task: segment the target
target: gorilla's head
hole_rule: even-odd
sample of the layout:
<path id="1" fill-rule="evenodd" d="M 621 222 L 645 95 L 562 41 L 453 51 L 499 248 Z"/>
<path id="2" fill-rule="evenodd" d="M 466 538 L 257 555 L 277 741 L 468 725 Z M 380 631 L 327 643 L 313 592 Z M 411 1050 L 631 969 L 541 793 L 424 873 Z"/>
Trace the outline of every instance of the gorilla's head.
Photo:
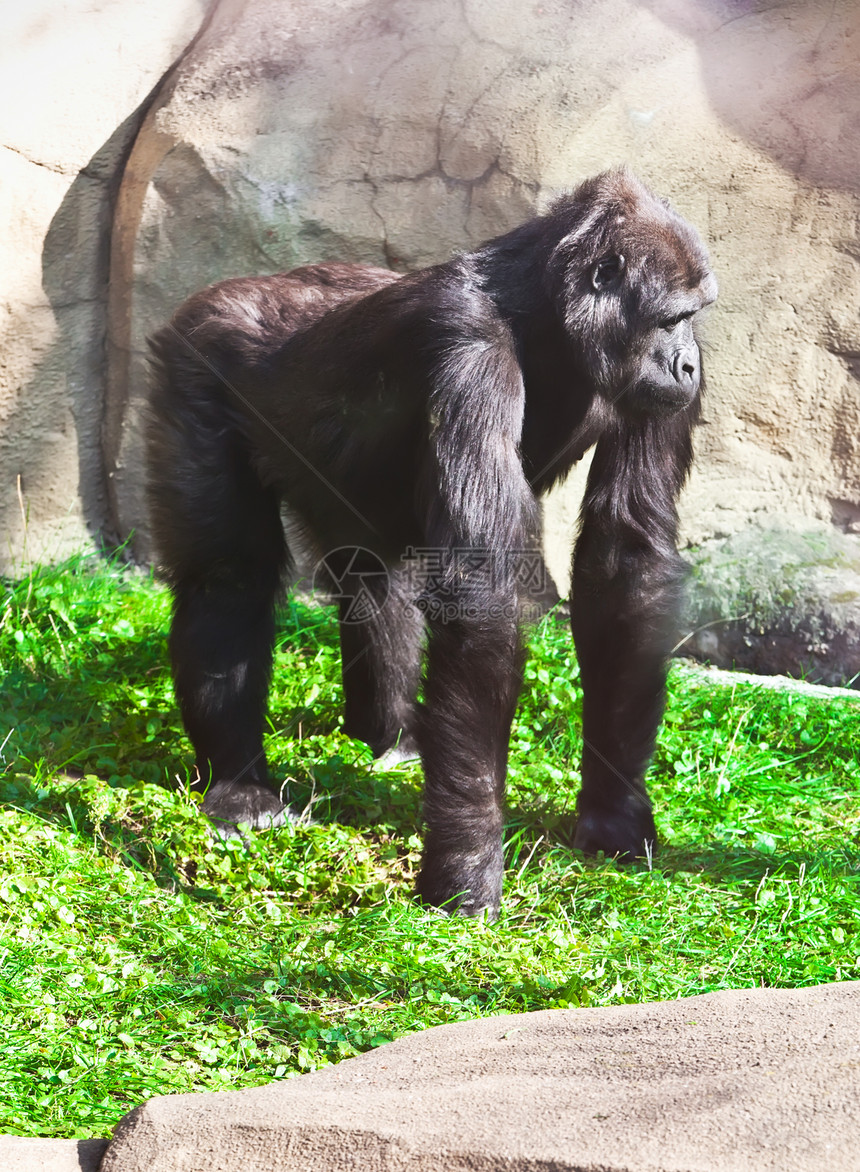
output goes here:
<path id="1" fill-rule="evenodd" d="M 703 244 L 695 229 L 625 169 L 604 173 L 583 183 L 575 192 L 556 201 L 545 218 L 545 240 L 553 242 L 546 269 L 547 292 L 562 320 L 578 365 L 591 380 L 597 393 L 626 416 L 673 413 L 696 400 L 702 381 L 701 357 L 696 332 L 697 314 L 716 299 L 717 285 Z"/>

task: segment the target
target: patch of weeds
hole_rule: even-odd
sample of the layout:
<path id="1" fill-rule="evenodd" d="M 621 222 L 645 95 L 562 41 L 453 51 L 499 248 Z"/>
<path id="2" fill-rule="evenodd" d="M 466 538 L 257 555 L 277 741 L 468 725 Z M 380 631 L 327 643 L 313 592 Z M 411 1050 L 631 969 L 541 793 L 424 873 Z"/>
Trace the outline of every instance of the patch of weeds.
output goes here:
<path id="1" fill-rule="evenodd" d="M 105 1136 L 123 1113 L 151 1094 L 250 1086 L 312 1070 L 428 1026 L 489 1014 L 672 998 L 730 986 L 795 986 L 860 977 L 860 704 L 709 682 L 679 666 L 672 670 L 668 711 L 650 778 L 663 847 L 648 866 L 585 860 L 570 849 L 579 774 L 581 693 L 568 630 L 551 615 L 536 629 L 511 744 L 504 909 L 497 924 L 463 921 L 423 910 L 410 898 L 420 855 L 420 768 L 372 772 L 368 748 L 342 735 L 336 621 L 333 612 L 290 600 L 279 629 L 267 751 L 304 823 L 228 844 L 211 838 L 187 785 L 190 753 L 172 695 L 165 651 L 170 600 L 148 577 L 119 566 L 83 559 L 2 587 L 0 658 L 4 675 L 0 717 L 0 1129 L 22 1135 Z"/>

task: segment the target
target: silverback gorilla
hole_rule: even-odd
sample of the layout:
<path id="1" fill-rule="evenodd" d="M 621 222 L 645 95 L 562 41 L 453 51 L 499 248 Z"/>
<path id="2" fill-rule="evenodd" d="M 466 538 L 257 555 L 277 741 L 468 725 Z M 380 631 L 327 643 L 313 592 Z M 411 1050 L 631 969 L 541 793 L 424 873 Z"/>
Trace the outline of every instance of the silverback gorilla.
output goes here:
<path id="1" fill-rule="evenodd" d="M 157 551 L 175 600 L 170 645 L 177 698 L 194 748 L 204 811 L 217 825 L 262 827 L 283 822 L 288 812 L 268 779 L 262 740 L 278 592 L 291 563 L 279 511 L 285 502 L 308 539 L 342 578 L 376 602 L 353 622 L 347 596 L 339 602 L 346 731 L 382 754 L 396 747 L 423 760 L 426 836 L 418 893 L 426 902 L 473 914 L 499 908 L 503 864 L 501 834 L 509 731 L 519 690 L 523 655 L 517 617 L 517 557 L 534 546 L 536 497 L 551 487 L 596 442 L 573 564 L 572 627 L 584 691 L 582 779 L 574 844 L 585 851 L 635 859 L 656 839 L 644 778 L 660 720 L 683 567 L 676 550 L 676 500 L 689 468 L 703 382 L 695 316 L 717 296 L 706 253 L 696 231 L 624 169 L 589 179 L 539 217 L 451 261 L 408 275 L 351 264 L 323 263 L 272 276 L 227 280 L 192 296 L 152 341 L 157 371 L 148 434 L 149 496 Z M 407 550 L 436 550 L 436 572 L 418 583 L 402 569 Z M 456 553 L 480 550 L 481 573 Z M 415 605 L 444 593 L 445 608 Z"/>

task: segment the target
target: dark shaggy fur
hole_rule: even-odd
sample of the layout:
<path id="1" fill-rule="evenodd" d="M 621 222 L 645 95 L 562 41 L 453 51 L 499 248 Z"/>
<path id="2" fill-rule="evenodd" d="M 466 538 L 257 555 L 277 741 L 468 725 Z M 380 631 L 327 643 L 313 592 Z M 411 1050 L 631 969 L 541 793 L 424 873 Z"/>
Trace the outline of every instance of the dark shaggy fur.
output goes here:
<path id="1" fill-rule="evenodd" d="M 502 870 L 501 831 L 508 735 L 520 685 L 522 650 L 517 618 L 517 555 L 534 547 L 536 500 L 596 442 L 575 555 L 572 623 L 584 686 L 584 753 L 576 845 L 635 858 L 656 835 L 643 779 L 664 705 L 665 660 L 672 643 L 682 569 L 676 551 L 676 499 L 691 463 L 690 433 L 699 411 L 701 372 L 693 319 L 717 294 L 704 248 L 694 230 L 624 170 L 592 178 L 540 216 L 471 253 L 410 276 L 334 262 L 275 276 L 224 281 L 192 297 L 152 342 L 158 368 L 149 429 L 149 492 L 158 553 L 176 601 L 170 642 L 177 696 L 196 754 L 206 813 L 217 823 L 264 825 L 283 820 L 287 810 L 269 783 L 262 743 L 276 599 L 290 560 L 278 509 L 285 501 L 321 554 L 334 553 L 364 591 L 365 621 L 351 621 L 349 599 L 341 603 L 346 729 L 376 752 L 420 750 L 425 774 L 426 842 L 419 891 L 427 901 L 471 913 L 499 907 Z M 413 549 L 443 551 L 436 572 L 415 578 L 402 560 Z M 415 703 L 425 626 L 429 630 L 423 705 Z M 362 575 L 360 558 L 391 567 L 391 579 Z M 477 551 L 493 572 L 463 568 L 462 551 Z"/>

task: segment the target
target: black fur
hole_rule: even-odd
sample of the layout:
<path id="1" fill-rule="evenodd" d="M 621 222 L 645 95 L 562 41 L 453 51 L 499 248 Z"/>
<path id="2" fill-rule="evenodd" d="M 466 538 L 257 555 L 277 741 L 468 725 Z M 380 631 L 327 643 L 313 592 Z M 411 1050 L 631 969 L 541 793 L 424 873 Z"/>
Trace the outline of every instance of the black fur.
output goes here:
<path id="1" fill-rule="evenodd" d="M 519 228 L 445 264 L 404 277 L 385 270 L 330 263 L 275 276 L 225 281 L 192 297 L 152 342 L 158 368 L 149 429 L 149 490 L 157 549 L 175 599 L 171 651 L 177 695 L 195 749 L 206 814 L 218 823 L 263 826 L 286 815 L 268 780 L 262 740 L 276 598 L 290 562 L 278 510 L 284 500 L 321 554 L 357 546 L 392 569 L 391 582 L 367 576 L 370 611 L 363 624 L 352 621 L 349 599 L 341 604 L 346 731 L 369 742 L 375 753 L 420 751 L 425 773 L 426 842 L 419 891 L 426 901 L 471 913 L 498 908 L 502 873 L 501 830 L 508 737 L 521 679 L 522 648 L 517 618 L 516 553 L 534 547 L 536 500 L 596 441 L 574 562 L 572 624 L 585 687 L 583 776 L 576 843 L 584 849 L 635 858 L 655 840 L 654 823 L 643 779 L 662 714 L 667 653 L 672 644 L 682 568 L 676 552 L 676 499 L 691 462 L 690 431 L 698 416 L 701 372 L 692 319 L 717 293 L 703 246 L 692 228 L 625 171 L 598 176 Z M 432 574 L 407 573 L 403 557 L 413 550 L 448 551 Z M 423 605 L 428 633 L 424 703 L 416 705 L 424 626 L 415 604 Z M 492 572 L 463 568 L 454 551 L 479 551 Z"/>

